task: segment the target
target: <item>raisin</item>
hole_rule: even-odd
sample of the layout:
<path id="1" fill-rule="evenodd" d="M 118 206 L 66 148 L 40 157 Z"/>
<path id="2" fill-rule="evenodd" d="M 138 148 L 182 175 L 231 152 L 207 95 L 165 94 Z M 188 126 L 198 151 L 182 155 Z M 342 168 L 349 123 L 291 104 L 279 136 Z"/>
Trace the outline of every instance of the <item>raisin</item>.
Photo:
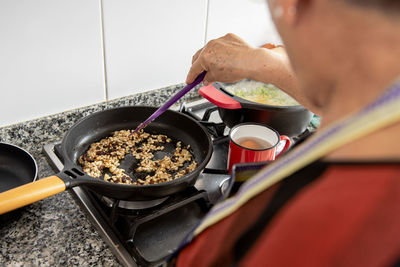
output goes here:
<path id="1" fill-rule="evenodd" d="M 94 160 L 87 155 L 87 154 L 86 152 L 83 156 L 83 159 L 88 162 L 93 162 Z"/>

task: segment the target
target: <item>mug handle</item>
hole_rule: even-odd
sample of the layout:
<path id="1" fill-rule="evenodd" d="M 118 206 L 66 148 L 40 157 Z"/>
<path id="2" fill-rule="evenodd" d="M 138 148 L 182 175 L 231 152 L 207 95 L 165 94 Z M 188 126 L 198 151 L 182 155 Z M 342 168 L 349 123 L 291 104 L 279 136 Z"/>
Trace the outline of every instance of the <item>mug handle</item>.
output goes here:
<path id="1" fill-rule="evenodd" d="M 275 156 L 278 157 L 282 154 L 286 152 L 289 148 L 291 144 L 291 141 L 289 137 L 285 135 L 281 135 L 280 137 L 280 141 L 281 141 L 285 140 L 285 144 L 284 148 L 280 151 L 280 153 Z"/>

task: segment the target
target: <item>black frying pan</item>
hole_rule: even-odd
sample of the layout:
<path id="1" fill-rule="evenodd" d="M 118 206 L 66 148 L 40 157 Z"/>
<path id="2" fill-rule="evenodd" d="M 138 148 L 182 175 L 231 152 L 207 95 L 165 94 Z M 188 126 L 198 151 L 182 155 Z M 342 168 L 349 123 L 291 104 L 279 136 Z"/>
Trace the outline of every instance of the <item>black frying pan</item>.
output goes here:
<path id="1" fill-rule="evenodd" d="M 112 131 L 124 129 L 134 129 L 157 109 L 157 108 L 137 106 L 135 107 L 125 107 L 106 110 L 95 113 L 82 119 L 73 126 L 63 138 L 61 146 L 62 157 L 64 161 L 64 168 L 60 173 L 10 190 L 0 194 L 0 214 L 10 211 L 58 193 L 75 186 L 85 186 L 89 189 L 108 197 L 124 200 L 150 200 L 166 196 L 180 191 L 194 184 L 200 172 L 204 169 L 212 154 L 212 145 L 211 140 L 205 128 L 196 121 L 188 116 L 177 112 L 168 110 L 144 129 L 150 133 L 166 134 L 173 139 L 180 140 L 185 145 L 190 145 L 198 166 L 194 171 L 180 178 L 159 184 L 143 185 L 130 185 L 109 183 L 100 179 L 93 178 L 83 173 L 81 166 L 77 163 L 79 158 L 88 148 L 90 144 L 110 135 Z"/>
<path id="2" fill-rule="evenodd" d="M 35 161 L 33 157 L 26 151 L 21 148 L 11 144 L 4 143 L 0 143 L 0 193 L 8 190 L 31 182 L 36 180 L 37 176 L 37 166 Z"/>
<path id="3" fill-rule="evenodd" d="M 8 190 L 31 182 L 36 180 L 37 176 L 37 167 L 36 163 L 34 159 L 28 152 L 21 148 L 11 144 L 4 143 L 0 143 L 0 193 Z M 10 221 L 20 216 L 20 213 L 17 209 L 16 211 L 1 215 L 0 216 L 0 225 L 4 225 Z"/>

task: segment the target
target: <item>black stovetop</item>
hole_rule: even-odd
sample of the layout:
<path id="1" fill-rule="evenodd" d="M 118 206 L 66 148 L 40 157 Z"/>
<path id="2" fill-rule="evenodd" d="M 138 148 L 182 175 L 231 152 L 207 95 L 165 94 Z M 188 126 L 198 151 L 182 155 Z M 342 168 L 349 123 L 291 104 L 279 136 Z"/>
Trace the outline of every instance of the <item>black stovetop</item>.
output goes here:
<path id="1" fill-rule="evenodd" d="M 199 176 L 194 186 L 166 198 L 143 202 L 133 202 L 122 201 L 106 198 L 83 187 L 76 187 L 69 190 L 71 194 L 118 259 L 123 266 L 161 266 L 165 264 L 165 259 L 176 249 L 184 238 L 200 221 L 212 206 L 225 197 L 231 180 L 227 170 L 227 161 L 229 142 L 228 134 L 229 130 L 221 121 L 216 106 L 205 100 L 201 100 L 190 104 L 182 104 L 179 111 L 193 117 L 205 126 L 211 135 L 213 142 L 213 153 L 209 163 Z M 63 167 L 61 156 L 57 152 L 60 142 L 55 142 L 44 146 L 44 151 L 51 165 L 56 172 L 61 171 Z M 293 141 L 297 142 L 309 135 L 307 131 Z"/>
<path id="2" fill-rule="evenodd" d="M 165 263 L 165 259 L 176 249 L 184 238 L 200 221 L 211 207 L 224 197 L 224 191 L 228 186 L 230 177 L 226 170 L 229 141 L 226 135 L 227 130 L 216 113 L 216 108 L 210 103 L 204 101 L 200 104 L 188 105 L 182 105 L 179 110 L 200 121 L 208 130 L 212 136 L 214 151 L 209 163 L 199 176 L 194 186 L 166 198 L 143 202 L 130 202 L 116 200 L 104 197 L 83 187 L 71 188 L 71 194 L 121 263 L 125 266 L 161 266 Z M 58 172 L 63 168 L 62 159 L 58 150 L 61 142 L 55 142 L 44 146 L 44 151 L 53 169 Z"/>

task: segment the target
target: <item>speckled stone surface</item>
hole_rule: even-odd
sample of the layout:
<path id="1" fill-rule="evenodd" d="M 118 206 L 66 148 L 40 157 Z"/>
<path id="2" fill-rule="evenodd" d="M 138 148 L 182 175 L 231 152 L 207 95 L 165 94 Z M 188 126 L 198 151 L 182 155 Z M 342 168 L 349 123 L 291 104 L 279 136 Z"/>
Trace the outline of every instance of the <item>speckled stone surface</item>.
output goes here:
<path id="1" fill-rule="evenodd" d="M 116 258 L 77 205 L 67 191 L 35 203 L 14 212 L 0 216 L 0 266 L 120 266 Z M 21 147 L 30 152 L 37 161 L 38 169 L 38 177 L 45 177 L 55 174 L 48 163 L 42 151 L 43 145 L 61 139 L 69 128 L 79 119 L 94 112 L 115 107 L 134 105 L 159 106 L 165 102 L 173 93 L 182 88 L 183 84 L 181 84 L 118 99 L 57 114 L 42 118 L 0 128 L 0 142 L 10 143 Z M 199 98 L 196 88 L 182 99 L 188 101 Z"/>

